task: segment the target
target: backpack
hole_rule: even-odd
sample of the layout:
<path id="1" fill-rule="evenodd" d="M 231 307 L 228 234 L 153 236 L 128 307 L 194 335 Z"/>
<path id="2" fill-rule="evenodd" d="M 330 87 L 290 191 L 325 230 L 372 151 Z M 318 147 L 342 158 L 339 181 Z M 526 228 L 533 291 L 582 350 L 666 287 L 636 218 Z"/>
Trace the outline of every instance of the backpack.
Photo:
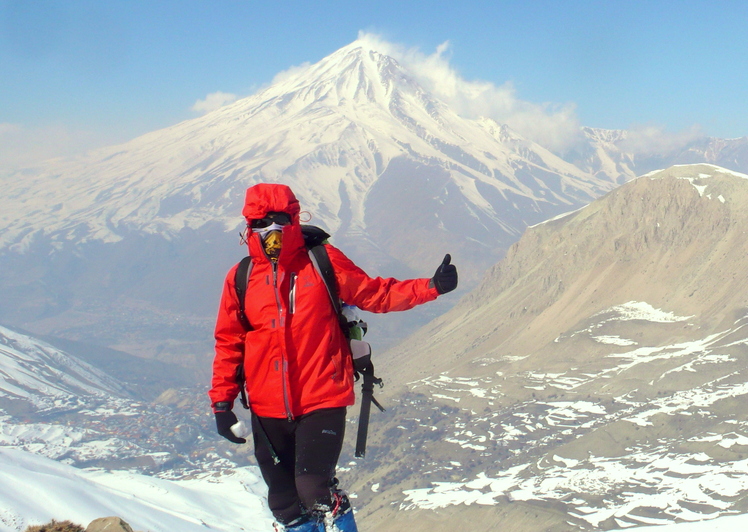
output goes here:
<path id="1" fill-rule="evenodd" d="M 318 226 L 302 225 L 302 233 L 311 262 L 323 280 L 343 333 L 348 340 L 353 361 L 355 382 L 363 376 L 361 406 L 355 456 L 364 458 L 371 402 L 375 404 L 381 411 L 385 410 L 373 396 L 374 384 L 384 387 L 382 379 L 375 376 L 371 355 L 370 345 L 361 339 L 367 330 L 367 325 L 347 306 L 342 303 L 338 295 L 334 270 L 324 245 L 331 236 Z M 252 269 L 252 258 L 248 256 L 241 260 L 235 273 L 235 289 L 239 307 L 237 311 L 237 317 L 247 332 L 252 329 L 245 312 L 245 296 Z M 240 388 L 240 402 L 245 409 L 250 409 L 245 387 L 246 380 L 242 362 L 237 369 L 236 380 Z M 278 463 L 276 455 L 265 434 L 263 439 L 270 447 L 273 460 Z"/>

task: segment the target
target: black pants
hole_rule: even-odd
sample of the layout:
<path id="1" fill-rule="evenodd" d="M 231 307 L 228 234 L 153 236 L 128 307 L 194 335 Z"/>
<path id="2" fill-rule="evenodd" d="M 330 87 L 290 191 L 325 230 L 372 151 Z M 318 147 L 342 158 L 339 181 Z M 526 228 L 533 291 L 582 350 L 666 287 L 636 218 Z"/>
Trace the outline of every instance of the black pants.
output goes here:
<path id="1" fill-rule="evenodd" d="M 288 524 L 319 505 L 332 507 L 332 493 L 335 489 L 335 472 L 344 439 L 346 407 L 317 410 L 292 420 L 252 416 L 252 423 L 255 455 L 263 477 L 268 487 L 268 505 L 274 516 L 280 523 Z M 279 464 L 274 463 L 269 443 L 280 460 Z M 263 431 L 267 438 L 262 436 Z"/>

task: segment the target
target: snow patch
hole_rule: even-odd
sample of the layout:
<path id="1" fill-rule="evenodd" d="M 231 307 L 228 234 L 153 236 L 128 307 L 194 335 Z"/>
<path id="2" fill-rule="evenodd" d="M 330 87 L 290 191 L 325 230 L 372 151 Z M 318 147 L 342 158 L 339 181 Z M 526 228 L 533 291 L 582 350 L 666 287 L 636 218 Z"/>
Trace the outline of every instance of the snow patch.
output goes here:
<path id="1" fill-rule="evenodd" d="M 603 335 L 601 336 L 593 336 L 592 339 L 600 343 L 608 345 L 629 346 L 638 344 L 635 341 L 627 339 L 622 338 L 618 336 L 607 336 Z"/>
<path id="2" fill-rule="evenodd" d="M 0 532 L 20 532 L 30 525 L 47 523 L 52 519 L 67 519 L 85 525 L 97 518 L 110 515 L 123 515 L 134 530 L 148 530 L 152 532 L 209 532 L 262 532 L 272 529 L 272 517 L 264 502 L 266 491 L 258 471 L 253 467 L 230 469 L 220 473 L 203 474 L 188 480 L 167 480 L 123 471 L 81 470 L 24 451 L 0 448 L 0 468 L 4 472 L 0 477 Z"/>
<path id="3" fill-rule="evenodd" d="M 630 301 L 621 305 L 612 307 L 603 313 L 613 312 L 619 315 L 614 319 L 622 321 L 637 320 L 642 320 L 660 323 L 672 323 L 686 321 L 694 316 L 678 316 L 673 313 L 657 309 L 645 302 Z"/>

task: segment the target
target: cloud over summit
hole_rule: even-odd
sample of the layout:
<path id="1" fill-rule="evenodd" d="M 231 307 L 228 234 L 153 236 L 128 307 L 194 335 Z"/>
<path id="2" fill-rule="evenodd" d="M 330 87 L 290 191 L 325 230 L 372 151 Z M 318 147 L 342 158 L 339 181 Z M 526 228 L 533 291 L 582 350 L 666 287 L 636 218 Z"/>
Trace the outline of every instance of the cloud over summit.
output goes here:
<path id="1" fill-rule="evenodd" d="M 464 79 L 450 64 L 451 42 L 445 41 L 438 46 L 433 53 L 427 54 L 416 48 L 408 48 L 385 40 L 376 34 L 359 31 L 358 40 L 364 45 L 396 59 L 430 92 L 465 118 L 487 117 L 508 125 L 525 136 L 554 151 L 562 152 L 570 148 L 580 140 L 580 125 L 574 104 L 541 104 L 525 101 L 518 97 L 514 85 L 510 82 L 499 85 L 489 81 Z"/>
<path id="2" fill-rule="evenodd" d="M 213 111 L 228 104 L 233 103 L 238 97 L 234 94 L 218 91 L 213 93 L 208 94 L 205 99 L 196 101 L 191 108 L 190 110 L 203 114 Z"/>

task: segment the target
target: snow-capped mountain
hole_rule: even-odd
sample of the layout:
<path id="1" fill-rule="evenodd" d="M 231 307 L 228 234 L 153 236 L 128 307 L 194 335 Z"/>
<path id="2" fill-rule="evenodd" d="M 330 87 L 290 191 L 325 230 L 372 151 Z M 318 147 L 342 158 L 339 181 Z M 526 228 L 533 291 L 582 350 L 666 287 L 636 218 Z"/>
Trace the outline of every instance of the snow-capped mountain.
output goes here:
<path id="1" fill-rule="evenodd" d="M 0 397 L 28 401 L 38 410 L 44 410 L 71 404 L 82 395 L 108 396 L 112 395 L 121 397 L 127 395 L 121 385 L 109 376 L 82 361 L 59 350 L 46 343 L 0 326 Z"/>
<path id="2" fill-rule="evenodd" d="M 425 91 L 395 60 L 368 47 L 366 41 L 358 41 L 257 94 L 207 115 L 71 161 L 60 162 L 10 176 L 3 184 L 1 247 L 23 250 L 42 234 L 49 235 L 55 244 L 121 241 L 129 230 L 173 236 L 184 228 L 198 229 L 213 221 L 233 230 L 240 226 L 240 201 L 247 186 L 260 181 L 286 182 L 296 190 L 305 208 L 336 236 L 367 231 L 379 221 L 372 209 L 387 207 L 381 202 L 401 200 L 404 195 L 415 201 L 409 208 L 454 232 L 448 210 L 469 207 L 481 230 L 497 228 L 516 237 L 528 223 L 536 223 L 551 213 L 584 203 L 608 188 L 539 146 L 489 120 L 464 120 Z M 501 241 L 482 238 L 484 244 L 494 248 Z"/>
<path id="3" fill-rule="evenodd" d="M 615 186 L 609 178 L 598 179 L 490 119 L 465 120 L 421 87 L 403 66 L 375 49 L 364 39 L 346 46 L 316 64 L 289 74 L 263 91 L 203 116 L 73 160 L 54 161 L 0 178 L 0 296 L 6 303 L 0 309 L 0 320 L 39 333 L 90 339 L 134 353 L 182 362 L 210 351 L 210 329 L 223 274 L 243 253 L 237 233 L 242 229 L 241 208 L 245 187 L 258 182 L 285 182 L 295 190 L 312 221 L 333 233 L 333 240 L 372 275 L 429 277 L 447 251 L 459 260 L 464 287 L 469 285 L 517 239 L 525 227 L 585 204 Z"/>
<path id="4" fill-rule="evenodd" d="M 378 467 L 371 472 L 363 463 L 356 489 L 361 495 L 363 511 L 378 531 L 396 530 L 387 524 L 397 516 L 399 525 L 415 523 L 439 508 L 449 524 L 480 521 L 489 530 L 511 521 L 520 530 L 596 530 L 709 519 L 741 511 L 748 492 L 748 418 L 742 405 L 748 395 L 748 243 L 743 232 L 748 222 L 748 176 L 709 165 L 686 165 L 642 176 L 575 212 L 529 228 L 503 260 L 487 273 L 481 285 L 452 309 L 386 355 L 378 367 L 398 369 L 381 375 L 389 385 L 381 400 L 392 407 L 374 419 L 369 453 Z"/>
<path id="5" fill-rule="evenodd" d="M 725 139 L 701 136 L 691 139 L 678 140 L 669 145 L 663 144 L 655 138 L 649 139 L 642 132 L 621 130 L 609 130 L 585 127 L 581 129 L 583 141 L 577 148 L 565 155 L 565 159 L 584 171 L 593 175 L 602 180 L 609 180 L 622 184 L 637 176 L 659 169 L 681 164 L 694 164 L 705 163 L 712 164 L 742 173 L 748 173 L 748 137 Z"/>

